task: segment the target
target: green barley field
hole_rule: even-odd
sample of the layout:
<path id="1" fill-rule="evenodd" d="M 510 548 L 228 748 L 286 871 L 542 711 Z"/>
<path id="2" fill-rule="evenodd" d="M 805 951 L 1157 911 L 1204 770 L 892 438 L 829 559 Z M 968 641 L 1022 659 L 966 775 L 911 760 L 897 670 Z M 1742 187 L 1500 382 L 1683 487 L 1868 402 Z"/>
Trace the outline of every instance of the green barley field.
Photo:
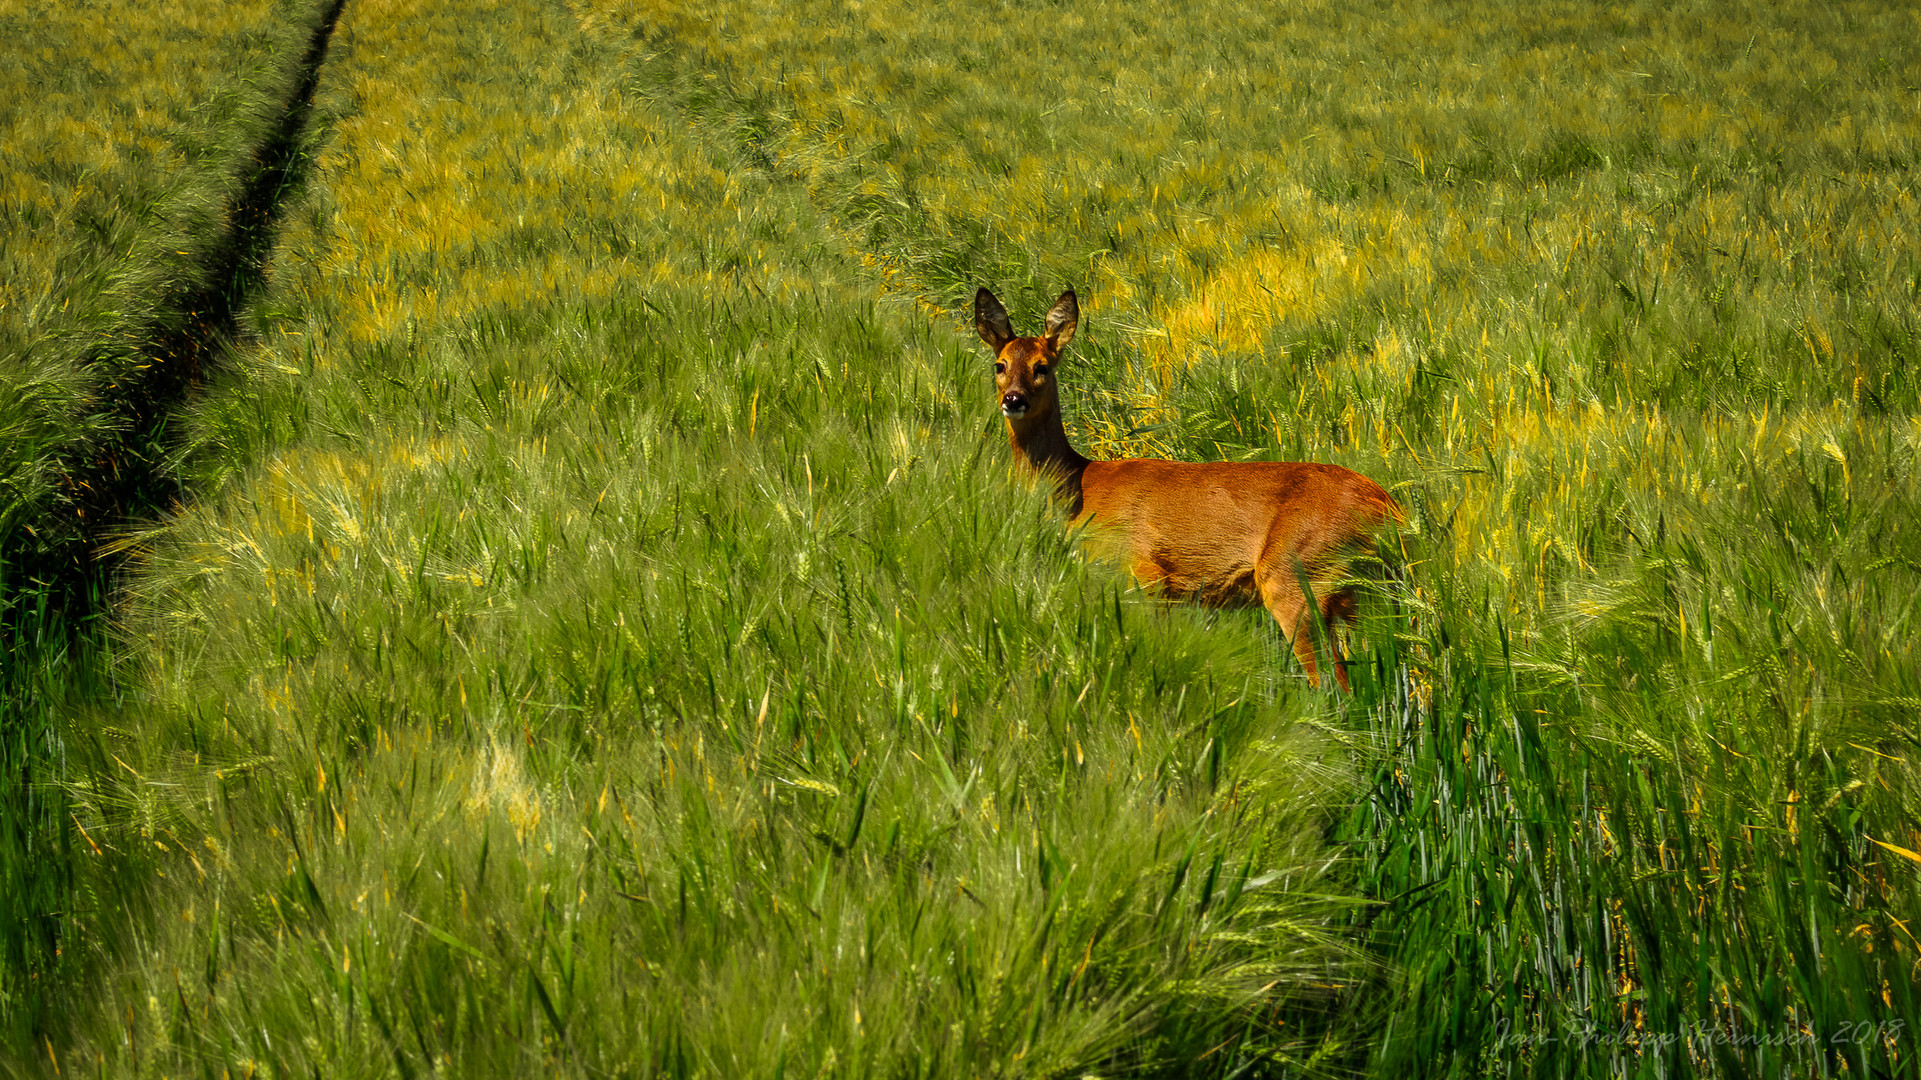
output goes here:
<path id="1" fill-rule="evenodd" d="M 25 1077 L 1921 1077 L 1921 8 L 1885 3 L 1037 2 L 505 0 L 95 0 L 54 10 L 0 0 L 0 642 L 0 1074 Z M 1044 493 L 1013 469 L 970 302 L 986 285 L 1028 331 L 1067 286 L 1084 314 L 1062 370 L 1070 436 L 1091 457 L 1334 461 L 1380 481 L 1408 509 L 1351 635 L 1352 695 L 1311 686 L 1265 612 L 1166 603 L 1083 553 Z"/>

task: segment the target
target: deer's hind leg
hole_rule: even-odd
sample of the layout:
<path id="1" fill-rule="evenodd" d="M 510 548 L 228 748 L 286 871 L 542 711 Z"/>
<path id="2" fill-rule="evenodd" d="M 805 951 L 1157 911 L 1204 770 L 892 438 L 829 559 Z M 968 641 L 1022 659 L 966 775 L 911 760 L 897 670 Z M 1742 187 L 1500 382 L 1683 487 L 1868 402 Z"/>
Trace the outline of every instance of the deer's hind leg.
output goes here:
<path id="1" fill-rule="evenodd" d="M 1327 592 L 1320 604 L 1321 620 L 1337 683 L 1342 691 L 1351 692 L 1346 666 L 1347 660 L 1341 651 L 1337 630 L 1343 621 L 1351 625 L 1358 619 L 1358 604 L 1353 586 L 1344 586 Z"/>
<path id="2" fill-rule="evenodd" d="M 1326 640 L 1336 682 L 1343 691 L 1351 689 L 1335 632 L 1338 620 L 1353 618 L 1357 606 L 1351 588 L 1333 589 L 1318 599 L 1303 588 L 1304 577 L 1299 568 L 1273 565 L 1279 560 L 1264 560 L 1255 568 L 1255 582 L 1263 603 L 1278 623 L 1284 635 L 1291 644 L 1307 676 L 1318 686 L 1320 682 L 1316 641 L 1317 627 Z"/>

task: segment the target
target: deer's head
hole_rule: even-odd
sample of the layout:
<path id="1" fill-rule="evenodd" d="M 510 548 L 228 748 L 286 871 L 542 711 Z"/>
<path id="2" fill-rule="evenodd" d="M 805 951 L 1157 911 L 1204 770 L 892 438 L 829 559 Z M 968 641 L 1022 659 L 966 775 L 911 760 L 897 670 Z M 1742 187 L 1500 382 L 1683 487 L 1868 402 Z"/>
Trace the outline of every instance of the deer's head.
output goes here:
<path id="1" fill-rule="evenodd" d="M 1021 337 L 1014 333 L 1004 306 L 986 288 L 980 288 L 975 297 L 975 330 L 995 354 L 995 379 L 1003 415 L 1012 427 L 1023 427 L 1058 415 L 1058 394 L 1054 371 L 1063 349 L 1072 341 L 1078 320 L 1078 302 L 1072 290 L 1063 292 L 1046 316 L 1043 336 Z"/>

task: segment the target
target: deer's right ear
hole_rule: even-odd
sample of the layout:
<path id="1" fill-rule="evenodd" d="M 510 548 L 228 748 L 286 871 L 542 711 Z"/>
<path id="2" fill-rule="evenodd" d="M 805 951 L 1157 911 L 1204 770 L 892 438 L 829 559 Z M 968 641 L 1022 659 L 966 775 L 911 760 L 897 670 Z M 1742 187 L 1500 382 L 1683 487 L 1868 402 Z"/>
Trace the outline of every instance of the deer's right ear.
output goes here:
<path id="1" fill-rule="evenodd" d="M 975 327 L 981 338 L 997 356 L 1005 345 L 1016 337 L 1011 327 L 1006 310 L 987 288 L 979 288 L 974 301 Z"/>

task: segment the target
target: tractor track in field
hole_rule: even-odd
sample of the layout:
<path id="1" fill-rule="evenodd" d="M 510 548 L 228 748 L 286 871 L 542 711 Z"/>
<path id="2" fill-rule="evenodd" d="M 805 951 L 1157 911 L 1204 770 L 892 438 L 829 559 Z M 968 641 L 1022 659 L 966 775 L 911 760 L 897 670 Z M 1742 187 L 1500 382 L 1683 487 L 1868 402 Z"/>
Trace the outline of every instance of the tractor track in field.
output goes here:
<path id="1" fill-rule="evenodd" d="M 23 994 L 0 993 L 0 1073 L 8 1056 L 6 1034 L 35 1033 L 45 1040 L 60 1029 L 66 995 L 77 991 L 87 931 L 71 921 L 79 891 L 69 805 L 60 785 L 69 778 L 61 719 L 75 695 L 110 694 L 95 677 L 109 667 L 102 629 L 111 618 L 126 553 L 115 541 L 175 510 L 188 496 L 177 470 L 177 416 L 210 375 L 227 363 L 246 311 L 263 289 L 283 218 L 310 174 L 315 92 L 346 0 L 319 3 L 295 68 L 280 68 L 281 92 L 260 102 L 229 172 L 207 181 L 220 191 L 213 231 L 154 296 L 109 298 L 108 304 L 132 302 L 135 313 L 106 315 L 105 326 L 76 341 L 73 362 L 84 391 L 47 460 L 53 483 L 0 532 L 0 703 L 0 890 L 9 896 L 9 912 L 0 918 L 0 980 L 30 988 Z M 121 264 L 136 275 L 159 265 L 162 245 L 151 237 Z"/>
<path id="2" fill-rule="evenodd" d="M 110 592 L 97 586 L 117 563 L 106 551 L 133 527 L 169 512 L 186 498 L 170 457 L 174 414 L 221 364 L 241 334 L 240 317 L 267 282 L 267 271 L 289 202 L 302 189 L 308 169 L 314 95 L 346 0 L 332 0 L 319 11 L 288 92 L 282 96 L 224 208 L 220 232 L 200 265 L 155 304 L 154 312 L 109 340 L 97 341 L 86 363 L 99 377 L 90 410 L 107 421 L 108 437 L 73 445 L 64 470 L 66 528 L 51 530 L 65 550 L 40 550 L 34 558 L 41 582 L 51 585 L 73 617 L 83 617 Z"/>

